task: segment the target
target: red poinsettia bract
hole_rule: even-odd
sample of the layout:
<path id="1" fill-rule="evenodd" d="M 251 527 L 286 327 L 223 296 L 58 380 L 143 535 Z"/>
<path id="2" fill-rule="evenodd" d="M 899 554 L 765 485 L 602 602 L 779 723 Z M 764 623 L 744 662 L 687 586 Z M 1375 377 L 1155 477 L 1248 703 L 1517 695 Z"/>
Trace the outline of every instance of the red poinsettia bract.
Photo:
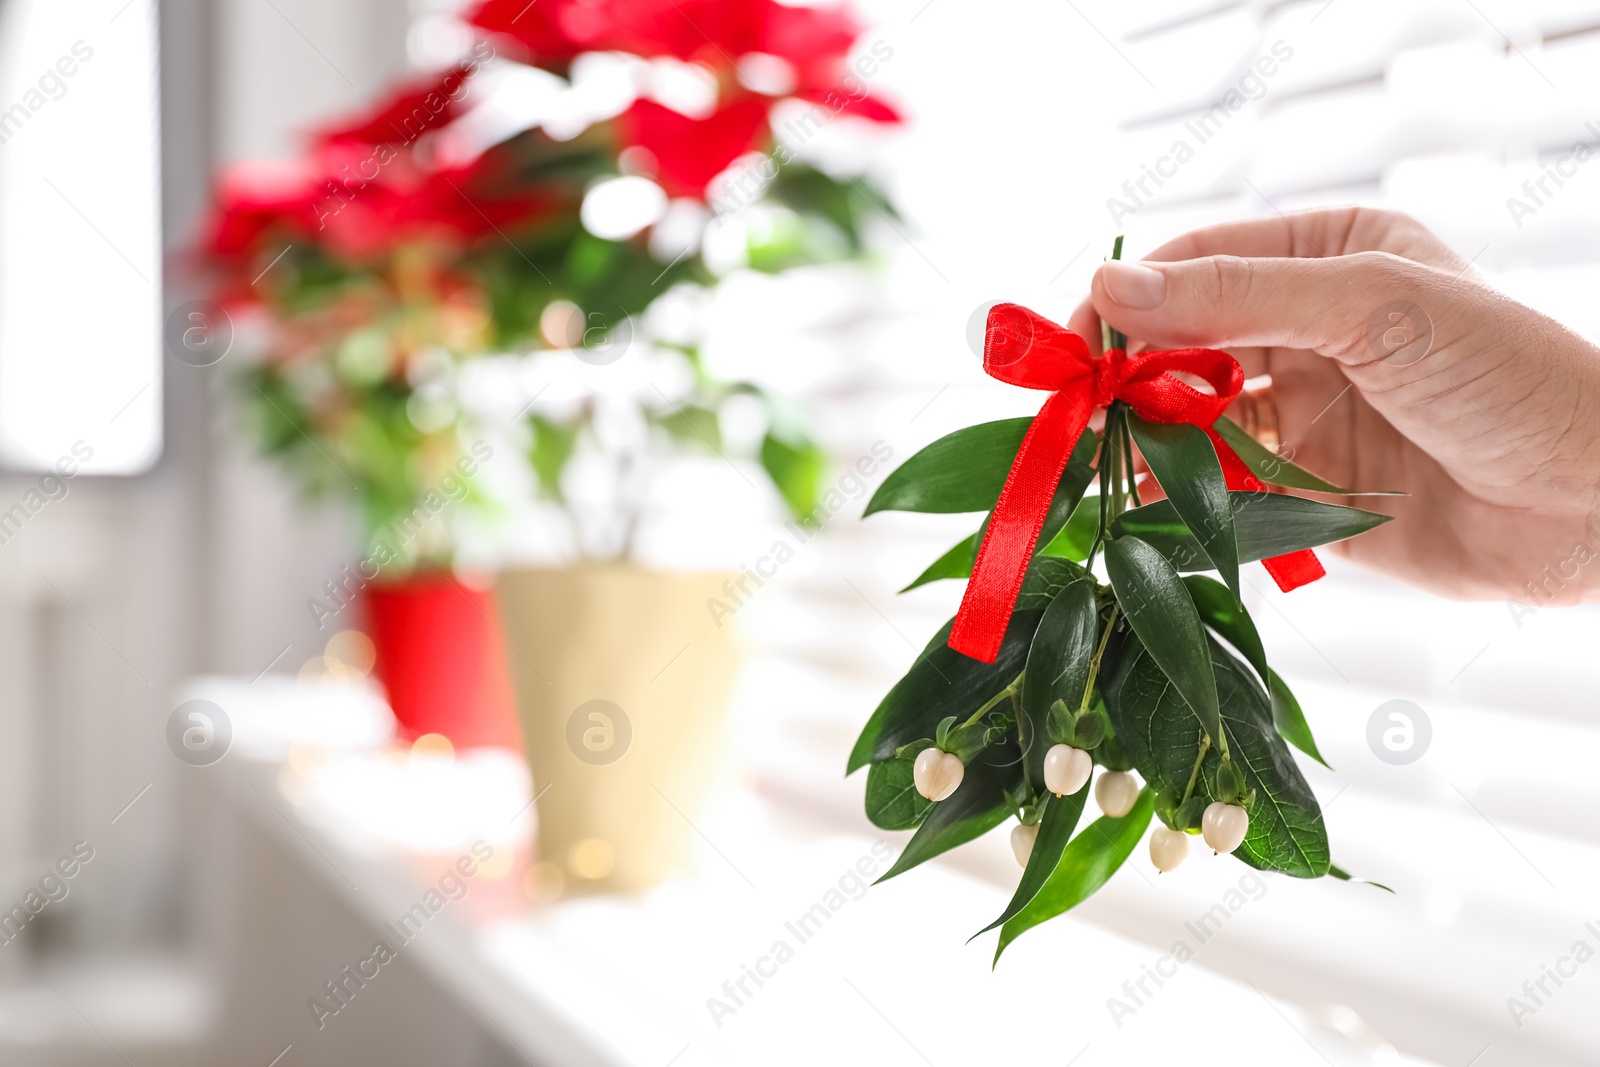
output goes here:
<path id="1" fill-rule="evenodd" d="M 325 145 L 351 142 L 360 144 L 407 143 L 414 141 L 427 132 L 445 125 L 457 118 L 464 108 L 469 80 L 477 68 L 475 63 L 463 63 L 452 67 L 441 73 L 405 83 L 391 91 L 373 107 L 352 120 L 322 129 L 312 135 L 313 144 Z"/>
<path id="2" fill-rule="evenodd" d="M 647 99 L 639 99 L 620 118 L 621 139 L 627 144 L 648 150 L 657 164 L 656 181 L 672 197 L 703 197 L 707 184 L 738 157 L 763 144 L 767 128 L 768 103 L 760 98 L 747 96 L 728 104 L 705 119 L 694 119 Z"/>

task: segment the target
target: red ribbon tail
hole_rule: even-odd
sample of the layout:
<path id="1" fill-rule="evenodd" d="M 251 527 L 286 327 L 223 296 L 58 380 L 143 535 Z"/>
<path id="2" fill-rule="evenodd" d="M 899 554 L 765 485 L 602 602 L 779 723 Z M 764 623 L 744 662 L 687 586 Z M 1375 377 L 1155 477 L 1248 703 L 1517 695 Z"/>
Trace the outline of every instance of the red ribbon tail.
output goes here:
<path id="1" fill-rule="evenodd" d="M 1327 572 L 1312 549 L 1303 549 L 1291 553 L 1263 559 L 1262 564 L 1282 592 L 1287 592 L 1320 579 Z M 1265 491 L 1266 487 L 1216 431 L 1208 427 L 1206 431 L 1216 449 L 1224 473 L 1227 486 L 1230 490 Z"/>
<path id="2" fill-rule="evenodd" d="M 951 649 L 988 664 L 996 660 L 1051 500 L 1072 451 L 1089 421 L 1091 398 L 1082 390 L 1068 389 L 1053 394 L 1040 409 L 1022 443 L 994 509 L 948 642 Z"/>
<path id="3" fill-rule="evenodd" d="M 1292 553 L 1262 560 L 1263 566 L 1284 593 L 1317 580 L 1325 575 L 1325 569 L 1312 549 L 1304 549 Z"/>

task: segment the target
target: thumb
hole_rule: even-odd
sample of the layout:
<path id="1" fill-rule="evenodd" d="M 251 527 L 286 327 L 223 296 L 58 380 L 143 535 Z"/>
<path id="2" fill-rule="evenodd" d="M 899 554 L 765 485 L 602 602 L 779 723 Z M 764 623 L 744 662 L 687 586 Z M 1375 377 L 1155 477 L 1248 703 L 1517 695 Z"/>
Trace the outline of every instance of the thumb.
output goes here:
<path id="1" fill-rule="evenodd" d="M 1396 351 L 1414 343 L 1436 348 L 1446 339 L 1435 335 L 1443 326 L 1466 329 L 1454 312 L 1461 304 L 1450 291 L 1454 280 L 1447 273 L 1382 252 L 1364 252 L 1352 255 L 1314 259 L 1217 256 L 1170 262 L 1106 262 L 1095 274 L 1090 299 L 1101 317 L 1130 337 L 1158 347 L 1212 347 L 1277 346 L 1313 350 L 1352 366 L 1381 361 L 1402 365 L 1410 353 Z"/>
<path id="2" fill-rule="evenodd" d="M 1552 461 L 1600 446 L 1586 413 L 1600 409 L 1600 351 L 1559 324 L 1468 277 L 1380 252 L 1317 259 L 1213 257 L 1171 262 L 1105 263 L 1094 277 L 1090 298 L 1101 317 L 1129 337 L 1160 347 L 1275 347 L 1310 350 L 1337 361 L 1346 379 L 1396 431 L 1443 466 L 1457 483 L 1483 499 L 1523 507 L 1595 499 L 1592 469 Z M 1580 425 L 1582 440 L 1568 439 Z"/>

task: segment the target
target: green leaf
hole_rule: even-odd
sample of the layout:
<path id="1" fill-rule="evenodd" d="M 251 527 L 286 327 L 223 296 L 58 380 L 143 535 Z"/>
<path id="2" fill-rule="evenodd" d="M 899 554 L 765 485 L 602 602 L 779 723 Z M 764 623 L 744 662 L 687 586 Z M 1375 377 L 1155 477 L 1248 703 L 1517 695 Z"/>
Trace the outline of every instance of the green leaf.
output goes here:
<path id="1" fill-rule="evenodd" d="M 575 448 L 577 433 L 577 425 L 563 426 L 541 415 L 532 415 L 528 422 L 534 434 L 529 456 L 541 492 L 558 501 L 564 500 L 559 477 Z"/>
<path id="2" fill-rule="evenodd" d="M 963 429 L 936 440 L 915 454 L 887 477 L 866 506 L 864 517 L 880 511 L 895 510 L 934 513 L 954 513 L 988 511 L 994 506 L 1032 420 L 1030 416 L 981 424 Z M 1087 466 L 1092 459 L 1096 441 L 1092 431 L 1086 430 L 1075 446 L 1069 462 Z"/>
<path id="3" fill-rule="evenodd" d="M 965 764 L 969 763 L 983 752 L 988 744 L 990 729 L 982 723 L 964 723 L 950 730 L 943 747 L 947 751 L 953 753 Z"/>
<path id="4" fill-rule="evenodd" d="M 995 964 L 1006 948 L 1024 932 L 1071 909 L 1100 889 L 1126 860 L 1141 840 L 1152 817 L 1154 802 L 1152 790 L 1142 789 L 1133 808 L 1120 819 L 1102 815 L 1069 843 L 1049 877 L 1027 906 L 1007 921 L 1002 928 L 994 959 Z"/>
<path id="5" fill-rule="evenodd" d="M 913 760 L 925 749 L 931 747 L 937 747 L 935 740 L 928 738 L 920 738 L 897 748 L 895 752 L 895 759 L 909 759 Z"/>
<path id="6" fill-rule="evenodd" d="M 895 510 L 934 513 L 982 512 L 993 508 L 1032 418 L 1022 417 L 981 424 L 961 429 L 929 444 L 888 475 L 868 503 L 863 517 L 882 511 Z"/>
<path id="7" fill-rule="evenodd" d="M 1280 675 L 1269 669 L 1267 677 L 1273 720 L 1278 733 L 1291 744 L 1326 767 L 1332 769 L 1320 752 L 1299 703 Z"/>
<path id="8" fill-rule="evenodd" d="M 1120 536 L 1107 543 L 1104 562 L 1119 604 L 1133 630 L 1216 745 L 1224 744 L 1220 731 L 1218 694 L 1204 629 L 1191 596 L 1170 562 L 1148 543 L 1132 536 Z"/>
<path id="9" fill-rule="evenodd" d="M 1267 694 L 1248 667 L 1212 638 L 1207 641 L 1233 760 L 1249 788 L 1257 792 L 1245 840 L 1235 855 L 1250 866 L 1300 877 L 1319 877 L 1328 872 L 1330 859 L 1325 828 L 1319 804 L 1274 725 Z M 1102 689 L 1118 737 L 1153 790 L 1180 797 L 1188 784 L 1198 747 L 1198 736 L 1184 702 L 1149 651 L 1139 641 L 1129 640 L 1118 652 L 1114 669 Z M 1216 801 L 1212 788 L 1220 758 L 1215 744 L 1208 749 L 1195 788 L 1195 796 Z"/>
<path id="10" fill-rule="evenodd" d="M 689 404 L 681 406 L 659 417 L 658 422 L 677 443 L 699 449 L 709 448 L 714 451 L 720 451 L 722 444 L 720 425 L 716 412 L 702 406 Z"/>
<path id="11" fill-rule="evenodd" d="M 763 192 L 763 199 L 785 204 L 798 212 L 823 218 L 845 235 L 853 252 L 861 252 L 864 247 L 863 222 L 884 217 L 898 221 L 900 217 L 887 197 L 866 176 L 843 182 L 802 163 L 793 162 L 777 169 L 777 175 Z"/>
<path id="12" fill-rule="evenodd" d="M 865 807 L 867 815 L 874 825 L 883 830 L 904 830 L 919 825 L 933 804 L 916 790 L 913 778 L 915 755 L 881 761 L 872 765 L 867 778 Z"/>
<path id="13" fill-rule="evenodd" d="M 1330 864 L 1327 874 L 1335 879 L 1369 885 L 1392 894 L 1396 893 L 1393 889 L 1383 884 L 1368 880 L 1354 878 L 1350 873 L 1335 865 Z"/>
<path id="14" fill-rule="evenodd" d="M 1097 473 L 1092 465 L 1096 448 L 1097 437 L 1092 430 L 1086 430 L 1077 442 L 1059 481 L 1036 542 L 1036 553 L 1056 537 L 1076 511 L 1089 484 L 1094 480 Z M 985 530 L 979 530 L 980 541 Z"/>
<path id="15" fill-rule="evenodd" d="M 1054 537 L 1038 550 L 1038 554 L 1066 558 L 1078 562 L 1086 560 L 1098 527 L 1099 515 L 1099 496 L 1089 496 L 1081 499 L 1066 523 Z"/>
<path id="16" fill-rule="evenodd" d="M 1046 724 L 1052 703 L 1060 699 L 1073 714 L 1081 706 L 1099 626 L 1093 581 L 1085 580 L 1070 583 L 1046 608 L 1030 646 L 1022 693 L 1023 722 L 1025 726 L 1025 769 L 1027 780 L 1036 787 L 1042 784 L 1044 756 L 1050 745 Z"/>
<path id="17" fill-rule="evenodd" d="M 1261 444 L 1241 427 L 1225 417 L 1219 417 L 1213 426 L 1216 431 L 1250 469 L 1263 481 L 1285 487 L 1341 495 L 1399 496 L 1406 494 L 1393 491 L 1358 491 L 1339 487 L 1279 456 Z"/>
<path id="18" fill-rule="evenodd" d="M 1183 579 L 1204 623 L 1241 653 L 1268 687 L 1275 726 L 1282 737 L 1327 768 L 1328 764 L 1320 753 L 1299 704 L 1281 678 L 1267 666 L 1266 656 L 1257 630 L 1245 609 L 1219 584 L 1203 576 L 1193 575 Z"/>
<path id="19" fill-rule="evenodd" d="M 1039 830 L 1022 877 L 1009 903 L 1000 916 L 973 937 L 1002 925 L 1018 914 L 1031 902 L 1054 872 L 1080 818 L 1089 790 L 1085 788 L 1066 796 L 1047 795 Z"/>
<path id="20" fill-rule="evenodd" d="M 1067 559 L 1048 557 L 1035 557 L 1030 564 L 1022 585 L 1014 611 L 1044 611 L 1066 586 L 1084 577 L 1085 572 L 1081 566 Z"/>
<path id="21" fill-rule="evenodd" d="M 935 804 L 892 867 L 878 881 L 887 880 L 948 850 L 974 839 L 1003 822 L 1019 806 L 1021 787 L 1020 753 L 1014 741 L 986 751 L 983 756 L 967 766 L 961 783 L 951 796 Z"/>
<path id="22" fill-rule="evenodd" d="M 827 464 L 826 456 L 822 449 L 809 439 L 803 437 L 791 442 L 770 433 L 763 438 L 759 460 L 793 515 L 798 518 L 813 516 L 818 505 L 821 483 Z"/>
<path id="23" fill-rule="evenodd" d="M 1265 652 L 1258 631 L 1248 613 L 1228 589 L 1216 581 L 1201 575 L 1192 575 L 1182 579 L 1203 623 L 1230 643 L 1243 655 L 1264 682 L 1269 677 Z"/>
<path id="24" fill-rule="evenodd" d="M 1088 464 L 1092 456 L 1092 433 L 1087 433 L 1080 440 L 1056 490 L 1036 544 L 1040 552 L 1058 535 L 1078 509 L 1084 492 L 1095 475 L 1094 468 Z M 959 542 L 931 565 L 911 583 L 902 589 L 902 593 L 940 579 L 970 577 L 982 539 L 987 532 L 989 519 L 987 518 L 975 534 Z M 1090 442 L 1088 459 L 1078 460 L 1085 442 Z"/>
<path id="25" fill-rule="evenodd" d="M 1225 477 L 1210 438 L 1198 427 L 1184 423 L 1168 424 L 1148 423 L 1129 411 L 1128 424 L 1144 458 L 1180 518 L 1193 533 L 1213 568 L 1219 572 L 1235 597 L 1239 598 L 1238 549 Z"/>
<path id="26" fill-rule="evenodd" d="M 1199 829 L 1202 824 L 1203 813 L 1210 801 L 1209 796 L 1204 790 L 1191 796 L 1189 800 L 1184 802 L 1174 811 L 1171 822 L 1172 828 L 1183 830 Z"/>
<path id="27" fill-rule="evenodd" d="M 903 593 L 938 580 L 949 579 L 961 579 L 969 577 L 975 560 L 977 549 L 983 530 L 960 541 L 926 568 L 919 576 L 898 592 Z"/>
<path id="28" fill-rule="evenodd" d="M 925 648 L 905 676 L 886 694 L 862 731 L 849 758 L 847 774 L 871 762 L 890 758 L 897 748 L 912 741 L 932 736 L 941 719 L 954 715 L 964 720 L 992 697 L 1004 690 L 1022 670 L 1041 610 L 1015 612 L 998 656 L 994 664 L 985 664 L 949 649 L 947 643 L 952 623 L 946 623 Z"/>
<path id="29" fill-rule="evenodd" d="M 1087 751 L 1094 751 L 1108 734 L 1107 721 L 1099 712 L 1092 710 L 1076 721 L 1074 727 L 1074 736 L 1071 743 Z"/>
<path id="30" fill-rule="evenodd" d="M 1249 562 L 1346 539 L 1389 521 L 1391 516 L 1274 493 L 1230 492 L 1240 562 Z M 1206 554 L 1180 518 L 1170 500 L 1162 500 L 1123 513 L 1111 522 L 1113 538 L 1131 534 L 1149 543 L 1185 572 L 1211 568 Z"/>

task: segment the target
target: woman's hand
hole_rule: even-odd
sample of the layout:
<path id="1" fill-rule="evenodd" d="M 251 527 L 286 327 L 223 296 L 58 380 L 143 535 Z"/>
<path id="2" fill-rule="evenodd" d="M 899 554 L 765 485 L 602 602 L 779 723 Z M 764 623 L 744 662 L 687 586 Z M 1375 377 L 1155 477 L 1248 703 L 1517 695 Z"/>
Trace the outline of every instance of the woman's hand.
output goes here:
<path id="1" fill-rule="evenodd" d="M 1098 347 L 1100 317 L 1145 347 L 1223 347 L 1238 357 L 1248 378 L 1267 374 L 1283 455 L 1346 487 L 1410 493 L 1346 501 L 1394 515 L 1396 521 L 1335 547 L 1334 551 L 1438 593 L 1463 598 L 1563 603 L 1600 596 L 1600 350 L 1552 320 L 1499 294 L 1473 276 L 1468 265 L 1417 222 L 1396 213 L 1353 207 L 1195 230 L 1155 250 L 1142 262 L 1108 262 L 1095 274 L 1090 298 L 1072 317 L 1071 327 Z"/>

